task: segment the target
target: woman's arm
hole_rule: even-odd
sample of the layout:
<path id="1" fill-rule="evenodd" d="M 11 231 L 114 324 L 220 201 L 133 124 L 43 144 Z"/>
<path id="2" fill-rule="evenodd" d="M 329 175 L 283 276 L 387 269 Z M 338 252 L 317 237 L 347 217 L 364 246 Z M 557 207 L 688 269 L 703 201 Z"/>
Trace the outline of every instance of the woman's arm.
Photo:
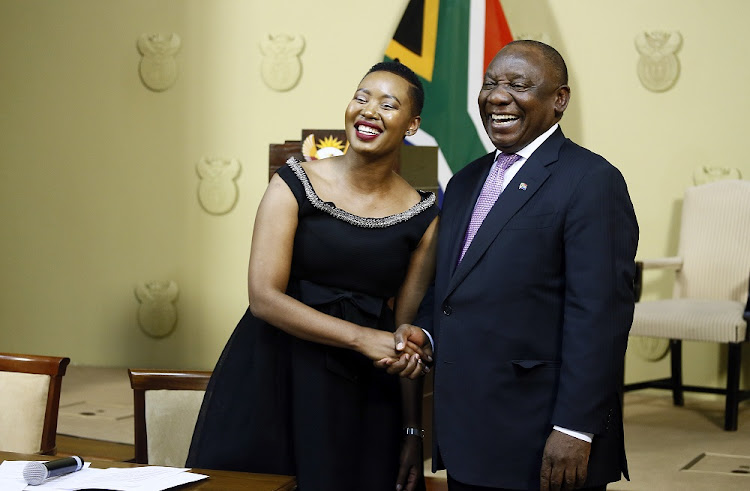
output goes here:
<path id="1" fill-rule="evenodd" d="M 373 360 L 396 357 L 393 334 L 357 325 L 320 312 L 287 295 L 286 290 L 290 275 L 294 241 L 298 220 L 298 204 L 291 190 L 278 175 L 274 175 L 261 201 L 256 216 L 248 272 L 248 288 L 250 308 L 253 315 L 299 338 L 328 345 L 355 350 Z"/>
<path id="2" fill-rule="evenodd" d="M 400 378 L 402 401 L 402 420 L 404 429 L 410 428 L 410 434 L 405 434 L 401 454 L 399 473 L 397 479 L 397 490 L 405 489 L 409 491 L 417 489 L 423 479 L 424 470 L 422 433 L 423 366 L 422 358 L 431 358 L 431 351 L 423 346 L 424 340 L 415 342 L 410 338 L 407 342 L 407 352 L 401 356 L 409 358 L 409 351 L 415 351 L 401 375 L 406 378 Z M 418 246 L 412 255 L 406 277 L 397 297 L 395 317 L 396 325 L 407 324 L 413 322 L 423 297 L 433 279 L 434 275 L 438 218 L 436 217 L 427 229 Z M 421 357 L 417 354 L 424 351 Z"/>
<path id="3" fill-rule="evenodd" d="M 416 317 L 420 304 L 434 277 L 437 241 L 437 229 L 439 220 L 437 216 L 427 229 L 412 255 L 405 279 L 396 298 L 395 309 L 395 319 L 399 334 L 394 340 L 399 343 L 396 347 L 400 355 L 400 359 L 386 358 L 379 360 L 374 364 L 380 368 L 387 369 L 388 373 L 394 374 L 398 373 L 401 377 L 416 378 L 428 371 L 423 361 L 432 362 L 432 348 L 426 334 L 419 327 L 409 325 Z"/>
<path id="4" fill-rule="evenodd" d="M 437 230 L 439 218 L 437 216 L 428 227 L 414 252 L 412 254 L 405 279 L 396 298 L 395 320 L 397 325 L 413 322 L 417 314 L 421 302 L 434 277 L 437 245 Z"/>

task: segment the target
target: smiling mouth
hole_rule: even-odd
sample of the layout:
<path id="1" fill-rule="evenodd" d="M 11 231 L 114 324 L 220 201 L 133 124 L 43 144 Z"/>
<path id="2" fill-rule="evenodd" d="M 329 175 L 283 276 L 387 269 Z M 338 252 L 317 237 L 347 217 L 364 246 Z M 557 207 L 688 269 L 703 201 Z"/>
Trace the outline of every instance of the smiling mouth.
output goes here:
<path id="1" fill-rule="evenodd" d="M 371 136 L 376 136 L 382 133 L 382 131 L 376 128 L 371 127 L 366 125 L 361 124 L 355 126 L 355 129 L 360 133 Z"/>
<path id="2" fill-rule="evenodd" d="M 518 116 L 503 114 L 491 114 L 491 122 L 494 124 L 509 124 L 515 122 L 520 118 Z"/>

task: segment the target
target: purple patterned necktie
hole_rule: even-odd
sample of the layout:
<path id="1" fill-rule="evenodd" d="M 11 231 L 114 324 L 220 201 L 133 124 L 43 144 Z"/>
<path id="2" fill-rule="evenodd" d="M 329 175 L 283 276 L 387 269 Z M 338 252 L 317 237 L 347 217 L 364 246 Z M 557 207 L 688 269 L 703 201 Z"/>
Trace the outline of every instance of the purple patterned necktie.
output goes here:
<path id="1" fill-rule="evenodd" d="M 474 238 L 479 228 L 499 196 L 503 189 L 505 171 L 521 158 L 518 154 L 506 154 L 500 153 L 492 167 L 488 176 L 484 184 L 474 207 L 470 222 L 466 232 L 463 246 L 459 260 L 460 263 Z"/>

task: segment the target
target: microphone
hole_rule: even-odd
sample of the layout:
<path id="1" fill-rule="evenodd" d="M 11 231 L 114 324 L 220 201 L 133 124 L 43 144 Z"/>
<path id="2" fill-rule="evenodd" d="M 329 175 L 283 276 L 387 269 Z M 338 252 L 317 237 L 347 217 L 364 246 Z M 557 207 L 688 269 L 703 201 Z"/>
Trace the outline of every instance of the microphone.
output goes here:
<path id="1" fill-rule="evenodd" d="M 23 477 L 27 484 L 34 485 L 41 485 L 46 479 L 71 473 L 82 469 L 84 463 L 82 458 L 77 456 L 70 457 L 46 462 L 41 462 L 33 461 L 26 464 L 23 470 Z"/>

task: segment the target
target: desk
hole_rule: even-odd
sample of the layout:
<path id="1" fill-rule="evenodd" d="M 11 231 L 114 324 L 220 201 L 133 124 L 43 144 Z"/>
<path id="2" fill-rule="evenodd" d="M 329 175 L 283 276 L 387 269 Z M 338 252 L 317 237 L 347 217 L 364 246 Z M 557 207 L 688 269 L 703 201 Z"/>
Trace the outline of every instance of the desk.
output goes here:
<path id="1" fill-rule="evenodd" d="M 212 470 L 193 469 L 194 473 L 209 475 L 208 479 L 180 486 L 181 491 L 289 491 L 296 489 L 296 482 L 295 477 L 264 474 L 256 474 L 240 472 Z M 39 460 L 53 460 L 61 457 L 30 454 L 22 454 L 10 452 L 0 451 L 0 461 L 9 460 L 20 460 L 24 461 Z M 118 467 L 123 468 L 138 467 L 142 465 L 129 463 L 92 460 L 87 460 L 93 468 L 103 468 Z"/>

